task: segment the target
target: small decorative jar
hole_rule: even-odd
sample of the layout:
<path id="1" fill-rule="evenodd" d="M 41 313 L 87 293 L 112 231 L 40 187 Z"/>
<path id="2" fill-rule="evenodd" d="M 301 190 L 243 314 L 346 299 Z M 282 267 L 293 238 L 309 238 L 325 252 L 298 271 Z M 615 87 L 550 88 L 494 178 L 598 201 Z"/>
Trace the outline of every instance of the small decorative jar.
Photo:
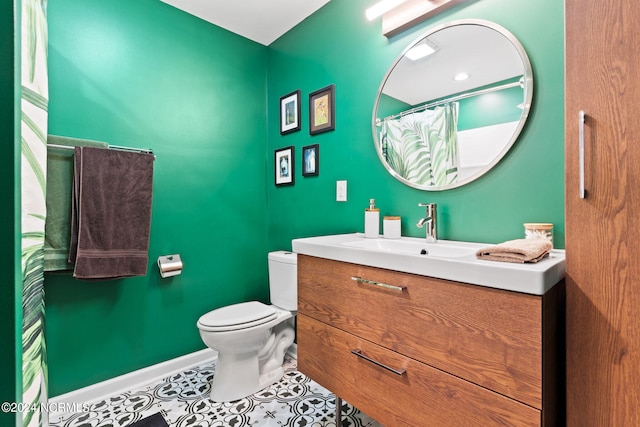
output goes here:
<path id="1" fill-rule="evenodd" d="M 553 223 L 524 223 L 525 238 L 530 239 L 539 238 L 543 238 L 549 240 L 553 244 Z"/>
<path id="2" fill-rule="evenodd" d="M 393 239 L 399 239 L 401 236 L 401 216 L 384 216 L 383 221 L 383 234 L 384 238 Z"/>

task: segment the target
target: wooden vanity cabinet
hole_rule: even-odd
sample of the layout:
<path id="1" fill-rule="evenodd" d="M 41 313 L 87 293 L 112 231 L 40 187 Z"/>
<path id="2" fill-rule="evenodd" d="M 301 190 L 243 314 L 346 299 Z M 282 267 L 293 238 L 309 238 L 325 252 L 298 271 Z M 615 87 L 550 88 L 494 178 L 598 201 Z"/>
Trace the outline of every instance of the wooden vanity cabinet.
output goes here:
<path id="1" fill-rule="evenodd" d="M 308 256 L 298 254 L 298 369 L 325 387 L 386 426 L 547 426 L 560 425 L 563 391 L 562 354 L 559 330 L 564 285 L 558 284 L 543 296 L 523 294 Z"/>

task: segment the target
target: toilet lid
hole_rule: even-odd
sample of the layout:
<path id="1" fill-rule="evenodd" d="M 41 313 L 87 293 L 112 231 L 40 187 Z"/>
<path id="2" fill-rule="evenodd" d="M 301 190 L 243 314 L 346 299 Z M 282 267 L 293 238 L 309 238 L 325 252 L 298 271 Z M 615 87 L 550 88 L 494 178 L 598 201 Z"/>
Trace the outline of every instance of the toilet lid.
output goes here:
<path id="1" fill-rule="evenodd" d="M 262 324 L 274 319 L 277 317 L 277 312 L 274 307 L 255 301 L 251 301 L 232 305 L 220 308 L 207 313 L 200 317 L 198 324 L 200 328 L 210 331 L 228 331 L 246 328 Z"/>

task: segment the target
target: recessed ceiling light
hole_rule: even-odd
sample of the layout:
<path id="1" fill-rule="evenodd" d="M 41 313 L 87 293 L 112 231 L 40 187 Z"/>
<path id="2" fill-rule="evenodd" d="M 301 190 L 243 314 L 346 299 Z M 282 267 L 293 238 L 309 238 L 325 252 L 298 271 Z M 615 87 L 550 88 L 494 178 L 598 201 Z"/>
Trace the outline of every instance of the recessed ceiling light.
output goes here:
<path id="1" fill-rule="evenodd" d="M 366 10 L 365 14 L 368 20 L 372 20 L 380 16 L 404 2 L 407 0 L 382 0 L 372 6 Z"/>
<path id="2" fill-rule="evenodd" d="M 458 81 L 462 81 L 467 80 L 470 76 L 462 71 L 454 76 L 454 80 Z"/>

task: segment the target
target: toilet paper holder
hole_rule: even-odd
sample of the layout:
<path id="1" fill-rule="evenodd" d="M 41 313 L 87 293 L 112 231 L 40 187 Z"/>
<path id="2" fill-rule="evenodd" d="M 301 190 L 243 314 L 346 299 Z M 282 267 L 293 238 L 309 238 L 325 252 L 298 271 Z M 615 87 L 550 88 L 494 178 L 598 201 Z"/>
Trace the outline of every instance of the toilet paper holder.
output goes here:
<path id="1" fill-rule="evenodd" d="M 181 274 L 183 266 L 179 253 L 171 255 L 159 256 L 157 262 L 160 273 L 162 278 L 165 278 L 175 276 Z"/>

